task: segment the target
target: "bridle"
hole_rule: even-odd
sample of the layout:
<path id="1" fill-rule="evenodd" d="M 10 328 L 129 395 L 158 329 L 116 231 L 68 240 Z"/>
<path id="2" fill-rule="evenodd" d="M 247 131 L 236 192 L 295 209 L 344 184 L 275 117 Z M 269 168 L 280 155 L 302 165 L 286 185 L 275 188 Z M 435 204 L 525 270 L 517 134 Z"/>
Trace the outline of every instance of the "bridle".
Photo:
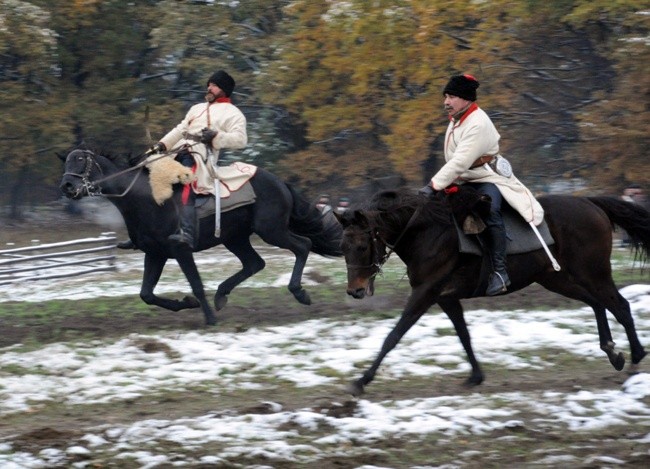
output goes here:
<path id="1" fill-rule="evenodd" d="M 83 153 L 85 160 L 85 164 L 83 173 L 64 172 L 63 176 L 69 176 L 76 177 L 81 179 L 82 185 L 75 191 L 74 197 L 84 193 L 89 196 L 118 197 L 124 197 L 133 187 L 144 165 L 150 163 L 147 161 L 143 161 L 134 166 L 110 175 L 101 178 L 94 181 L 90 181 L 90 175 L 94 167 L 103 176 L 103 171 L 101 167 L 94 158 L 94 153 L 89 150 L 77 150 Z M 120 194 L 103 194 L 100 184 L 108 180 L 121 176 L 121 175 L 138 170 L 125 190 Z M 167 156 L 163 154 L 160 157 Z"/>
<path id="2" fill-rule="evenodd" d="M 104 174 L 100 166 L 95 160 L 91 151 L 87 150 L 77 150 L 83 153 L 85 160 L 85 166 L 82 174 L 70 172 L 64 172 L 63 176 L 70 176 L 80 178 L 83 185 L 77 189 L 74 196 L 78 196 L 85 192 L 89 196 L 97 196 L 101 195 L 101 189 L 96 186 L 96 182 L 90 181 L 90 174 L 94 166 L 99 170 L 100 174 Z"/>
<path id="3" fill-rule="evenodd" d="M 381 236 L 377 227 L 372 227 L 363 232 L 369 235 L 372 254 L 369 264 L 365 265 L 346 264 L 347 268 L 369 269 L 374 267 L 375 271 L 369 279 L 374 279 L 377 275 L 381 275 L 383 266 L 386 263 L 398 244 L 419 214 L 420 210 L 422 206 L 418 206 L 411 216 L 394 243 L 391 245 Z M 388 251 L 385 250 L 388 246 Z"/>
<path id="4" fill-rule="evenodd" d="M 383 266 L 393 251 L 394 245 L 391 246 L 381 237 L 377 228 L 371 228 L 362 232 L 368 235 L 370 239 L 371 249 L 372 255 L 369 263 L 364 265 L 362 264 L 348 264 L 346 261 L 346 267 L 349 268 L 366 269 L 375 268 L 376 272 L 371 276 L 374 277 L 380 273 Z M 389 252 L 386 251 L 385 247 L 389 247 Z"/>
<path id="5" fill-rule="evenodd" d="M 101 196 L 109 198 L 117 198 L 124 197 L 133 187 L 143 167 L 160 159 L 176 153 L 182 148 L 174 148 L 156 155 L 146 152 L 140 155 L 135 160 L 142 160 L 136 165 L 99 179 L 94 181 L 90 181 L 90 174 L 94 165 L 103 176 L 102 168 L 94 159 L 95 154 L 89 150 L 77 150 L 83 153 L 86 160 L 83 174 L 69 172 L 65 172 L 62 176 L 72 176 L 82 179 L 82 187 L 75 192 L 74 197 L 79 195 L 85 191 L 88 196 Z M 103 182 L 116 178 L 125 174 L 137 170 L 137 172 L 126 189 L 120 194 L 103 194 L 99 185 Z M 184 138 L 197 141 L 200 137 L 185 133 Z M 189 144 L 182 145 L 189 149 L 199 142 Z"/>

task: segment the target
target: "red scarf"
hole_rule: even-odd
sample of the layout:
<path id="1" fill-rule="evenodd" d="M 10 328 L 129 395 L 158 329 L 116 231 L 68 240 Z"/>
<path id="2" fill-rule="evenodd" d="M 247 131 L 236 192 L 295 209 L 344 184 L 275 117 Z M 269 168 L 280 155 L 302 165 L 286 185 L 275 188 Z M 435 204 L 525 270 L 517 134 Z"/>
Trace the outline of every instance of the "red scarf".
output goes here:
<path id="1" fill-rule="evenodd" d="M 221 103 L 230 103 L 231 101 L 232 100 L 228 97 L 217 97 L 214 102 Z"/>

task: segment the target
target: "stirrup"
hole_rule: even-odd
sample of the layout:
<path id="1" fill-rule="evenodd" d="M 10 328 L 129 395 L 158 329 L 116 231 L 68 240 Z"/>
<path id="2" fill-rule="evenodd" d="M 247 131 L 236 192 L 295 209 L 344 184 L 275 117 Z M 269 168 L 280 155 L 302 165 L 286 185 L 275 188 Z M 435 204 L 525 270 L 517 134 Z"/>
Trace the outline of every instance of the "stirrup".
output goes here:
<path id="1" fill-rule="evenodd" d="M 502 274 L 496 271 L 495 271 L 490 274 L 488 281 L 488 286 L 486 290 L 486 296 L 494 296 L 499 294 L 507 292 L 507 288 L 511 283 L 511 282 L 506 272 Z"/>

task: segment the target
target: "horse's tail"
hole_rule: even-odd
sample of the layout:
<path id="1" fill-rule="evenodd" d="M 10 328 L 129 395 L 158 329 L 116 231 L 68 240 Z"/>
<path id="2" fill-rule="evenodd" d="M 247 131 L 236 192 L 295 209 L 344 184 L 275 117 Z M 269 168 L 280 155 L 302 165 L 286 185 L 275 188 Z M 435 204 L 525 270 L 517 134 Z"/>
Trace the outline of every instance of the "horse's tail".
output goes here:
<path id="1" fill-rule="evenodd" d="M 290 185 L 286 184 L 292 195 L 294 201 L 289 223 L 289 229 L 296 234 L 307 237 L 312 241 L 312 246 L 311 251 L 322 256 L 327 256 L 338 257 L 342 256 L 341 244 L 343 228 L 330 211 L 324 214 L 314 205 L 309 202 L 305 197 L 300 194 Z"/>
<path id="2" fill-rule="evenodd" d="M 612 223 L 620 227 L 626 231 L 629 237 L 631 243 L 635 250 L 640 256 L 642 262 L 646 262 L 650 254 L 650 211 L 637 204 L 628 202 L 612 197 L 599 196 L 601 197 L 588 197 L 589 200 L 604 211 Z"/>

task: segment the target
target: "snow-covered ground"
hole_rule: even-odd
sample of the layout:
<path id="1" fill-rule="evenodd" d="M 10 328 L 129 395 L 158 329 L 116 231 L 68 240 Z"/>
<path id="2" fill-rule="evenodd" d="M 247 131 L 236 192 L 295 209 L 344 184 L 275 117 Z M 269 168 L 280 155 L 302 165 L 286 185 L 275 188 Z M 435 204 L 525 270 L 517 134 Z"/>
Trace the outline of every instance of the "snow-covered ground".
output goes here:
<path id="1" fill-rule="evenodd" d="M 151 468 L 161 465 L 219 464 L 252 455 L 265 455 L 271 468 L 276 460 L 311 462 L 346 448 L 362 452 L 364 442 L 434 433 L 446 438 L 530 425 L 519 414 L 533 412 L 544 415 L 544 421 L 534 424 L 577 432 L 641 422 L 648 431 L 635 440 L 634 457 L 650 457 L 650 373 L 643 371 L 628 378 L 619 389 L 594 390 L 584 389 L 561 393 L 550 390 L 420 398 L 375 402 L 370 397 L 360 399 L 352 416 L 337 418 L 310 408 L 288 410 L 276 402 L 267 402 L 268 413 L 232 414 L 221 412 L 175 419 L 146 419 L 123 425 L 108 424 L 86 429 L 81 443 L 65 448 L 47 448 L 35 454 L 15 449 L 10 438 L 0 442 L 0 468 L 90 467 L 93 457 L 135 462 L 136 467 Z M 358 363 L 369 364 L 395 320 L 359 319 L 351 320 L 321 319 L 283 326 L 250 329 L 238 334 L 176 331 L 147 336 L 133 335 L 114 341 L 51 344 L 32 351 L 16 346 L 0 349 L 0 417 L 18 413 L 37 413 L 42 406 L 52 402 L 67 405 L 119 402 L 168 390 L 210 389 L 216 400 L 222 393 L 236 389 L 270 389 L 278 379 L 303 388 L 343 383 L 358 376 Z M 607 360 L 599 347 L 593 312 L 588 308 L 565 311 L 471 311 L 467 313 L 475 351 L 481 361 L 519 372 L 524 369 L 544 369 L 553 365 L 535 354 L 536 349 L 561 348 L 586 360 Z M 387 357 L 380 371 L 381 379 L 398 381 L 403 377 L 417 375 L 436 376 L 442 379 L 449 374 L 468 373 L 469 366 L 456 336 L 449 333 L 450 322 L 443 314 L 434 312 L 423 317 Z M 52 298 L 138 293 L 141 259 L 136 252 L 122 258 L 119 275 L 98 275 L 92 279 L 66 279 L 64 288 L 47 284 L 0 290 L 0 301 L 41 301 Z M 632 285 L 620 291 L 631 302 L 641 343 L 650 348 L 650 285 Z M 221 273 L 238 268 L 229 256 L 206 256 L 199 268 L 208 271 L 217 263 Z M 627 342 L 621 326 L 611 321 L 615 341 L 628 356 Z M 276 273 L 247 284 L 287 284 L 283 274 Z M 161 284 L 161 291 L 178 288 L 178 274 L 172 272 Z M 334 261 L 315 257 L 310 268 Z M 144 342 L 159 344 L 154 353 L 142 346 Z M 289 271 L 291 261 L 282 259 L 280 271 Z M 569 466 L 577 462 L 566 454 L 564 461 Z M 130 273 L 134 274 L 129 284 L 120 284 Z M 215 280 L 205 280 L 209 288 L 216 288 Z M 326 437 L 315 430 L 329 428 Z M 625 463 L 615 459 L 610 466 Z M 272 249 L 264 257 L 275 255 Z"/>

